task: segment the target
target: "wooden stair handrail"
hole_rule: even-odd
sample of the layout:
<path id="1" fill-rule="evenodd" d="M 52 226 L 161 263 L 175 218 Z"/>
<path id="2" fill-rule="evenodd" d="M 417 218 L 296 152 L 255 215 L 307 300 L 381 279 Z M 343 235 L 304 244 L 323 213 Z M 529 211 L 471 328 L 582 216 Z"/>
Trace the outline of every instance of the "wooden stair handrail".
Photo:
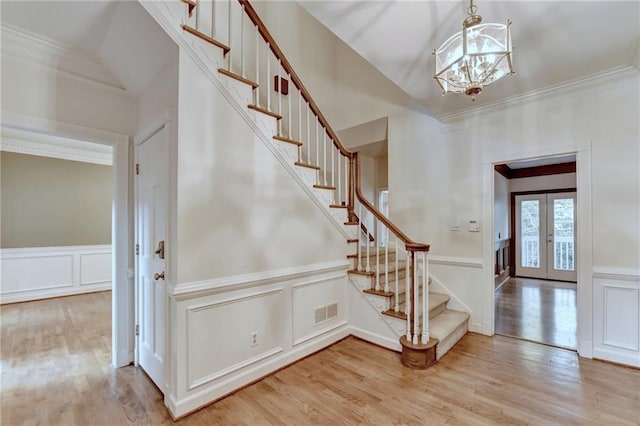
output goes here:
<path id="1" fill-rule="evenodd" d="M 240 4 L 244 6 L 245 11 L 262 36 L 269 44 L 271 50 L 280 61 L 283 68 L 290 76 L 292 80 L 301 93 L 303 97 L 308 103 L 311 109 L 316 115 L 332 139 L 335 145 L 345 157 L 349 157 L 353 154 L 345 148 L 340 141 L 337 135 L 333 130 L 302 82 L 268 30 L 248 0 L 238 0 Z"/>
<path id="2" fill-rule="evenodd" d="M 412 240 L 405 234 L 384 215 L 373 206 L 363 195 L 361 191 L 360 178 L 360 170 L 358 158 L 358 153 L 353 153 L 356 163 L 356 181 L 355 188 L 356 194 L 361 203 L 381 222 L 404 243 L 407 250 L 414 252 L 425 251 L 429 251 L 430 247 L 430 244 L 417 243 Z"/>
<path id="3" fill-rule="evenodd" d="M 349 159 L 350 167 L 352 174 L 349 187 L 350 222 L 353 218 L 353 209 L 355 205 L 353 197 L 354 192 L 362 204 L 380 221 L 404 243 L 407 250 L 412 252 L 425 251 L 429 251 L 431 245 L 414 242 L 396 226 L 392 223 L 368 201 L 363 195 L 360 188 L 360 174 L 358 156 L 356 152 L 350 152 L 344 147 L 337 135 L 333 130 L 315 102 L 272 36 L 259 16 L 248 0 L 238 0 L 250 19 L 269 46 L 274 55 L 278 58 L 284 71 L 288 73 L 293 82 L 299 90 L 305 100 L 331 138 L 334 144 L 343 155 Z"/>

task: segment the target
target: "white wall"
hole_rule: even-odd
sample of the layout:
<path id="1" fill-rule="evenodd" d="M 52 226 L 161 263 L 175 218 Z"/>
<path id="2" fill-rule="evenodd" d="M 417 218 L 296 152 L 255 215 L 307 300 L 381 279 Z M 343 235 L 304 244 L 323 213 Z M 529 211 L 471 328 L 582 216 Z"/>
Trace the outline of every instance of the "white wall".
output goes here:
<path id="1" fill-rule="evenodd" d="M 188 56 L 180 54 L 179 142 L 178 151 L 178 202 L 177 209 L 178 251 L 177 282 L 182 283 L 273 269 L 344 259 L 346 248 L 344 240 L 323 214 L 282 167 L 264 144 L 221 95 L 214 90 L 209 80 Z"/>
<path id="2" fill-rule="evenodd" d="M 99 130 L 131 135 L 135 129 L 136 117 L 136 101 L 122 90 L 67 73 L 57 72 L 51 68 L 2 55 L 2 93 L 1 98 L 3 115 L 8 112 L 37 117 Z"/>

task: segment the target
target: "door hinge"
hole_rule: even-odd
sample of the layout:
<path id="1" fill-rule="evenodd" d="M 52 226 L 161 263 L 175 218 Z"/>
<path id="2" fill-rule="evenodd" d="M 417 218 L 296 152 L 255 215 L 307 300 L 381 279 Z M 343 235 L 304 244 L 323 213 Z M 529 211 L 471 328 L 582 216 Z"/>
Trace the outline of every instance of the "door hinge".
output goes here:
<path id="1" fill-rule="evenodd" d="M 138 255 L 139 255 L 140 249 L 139 244 L 136 244 L 135 247 L 135 254 Z"/>
<path id="2" fill-rule="evenodd" d="M 138 336 L 139 334 L 139 325 L 136 325 L 135 328 L 135 335 Z"/>
<path id="3" fill-rule="evenodd" d="M 135 174 L 138 175 L 140 174 L 140 163 L 136 163 L 135 168 Z"/>

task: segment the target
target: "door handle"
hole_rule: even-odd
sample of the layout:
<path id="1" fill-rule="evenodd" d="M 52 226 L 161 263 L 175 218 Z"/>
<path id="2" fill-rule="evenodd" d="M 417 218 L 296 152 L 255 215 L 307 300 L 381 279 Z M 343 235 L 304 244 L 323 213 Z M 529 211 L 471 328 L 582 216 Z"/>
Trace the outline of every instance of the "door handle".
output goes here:
<path id="1" fill-rule="evenodd" d="M 165 278 L 165 272 L 163 271 L 160 273 L 155 273 L 154 276 L 154 280 L 157 281 L 161 279 L 164 280 Z"/>
<path id="2" fill-rule="evenodd" d="M 158 243 L 158 247 L 155 251 L 154 253 L 159 256 L 160 259 L 165 259 L 165 241 L 163 240 Z"/>

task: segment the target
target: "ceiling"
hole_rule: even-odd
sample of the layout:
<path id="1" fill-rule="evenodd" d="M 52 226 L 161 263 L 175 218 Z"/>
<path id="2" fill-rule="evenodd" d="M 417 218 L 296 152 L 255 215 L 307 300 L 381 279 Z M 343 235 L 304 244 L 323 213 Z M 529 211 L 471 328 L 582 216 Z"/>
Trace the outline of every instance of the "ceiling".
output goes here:
<path id="1" fill-rule="evenodd" d="M 104 0 L 82 1 L 11 1 L 3 0 L 0 4 L 2 21 L 3 26 L 25 31 L 32 39 L 34 35 L 45 45 L 50 41 L 74 54 L 86 57 L 104 66 L 105 70 L 118 81 L 128 94 L 139 95 L 151 80 L 169 61 L 178 49 L 168 36 L 155 22 L 137 1 L 116 1 Z"/>
<path id="2" fill-rule="evenodd" d="M 508 76 L 492 84 L 473 102 L 467 96 L 450 94 L 443 97 L 440 88 L 433 79 L 434 63 L 432 52 L 453 34 L 460 31 L 468 6 L 468 1 L 423 1 L 299 0 L 300 4 L 315 18 L 435 116 L 439 117 L 534 92 L 638 63 L 640 31 L 640 1 L 566 1 L 480 0 L 475 3 L 484 22 L 505 22 L 511 20 L 515 76 Z"/>

